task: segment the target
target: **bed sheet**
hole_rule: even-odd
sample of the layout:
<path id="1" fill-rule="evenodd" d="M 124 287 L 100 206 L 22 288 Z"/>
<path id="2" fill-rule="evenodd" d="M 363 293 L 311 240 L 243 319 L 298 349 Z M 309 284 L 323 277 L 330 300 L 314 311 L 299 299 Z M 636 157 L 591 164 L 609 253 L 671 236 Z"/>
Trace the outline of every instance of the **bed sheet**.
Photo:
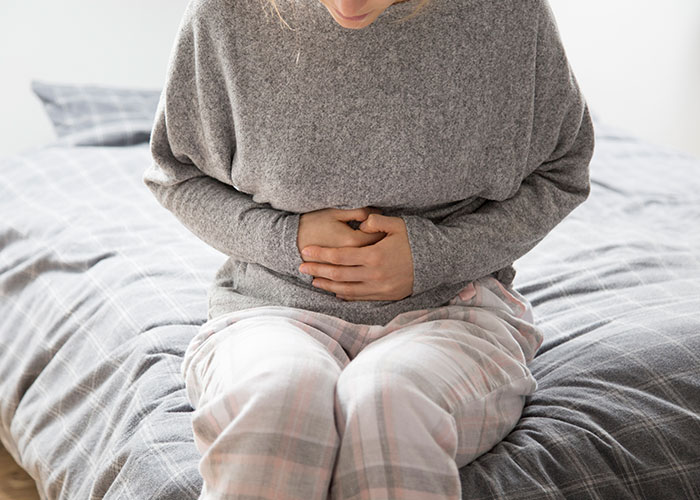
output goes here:
<path id="1" fill-rule="evenodd" d="M 0 158 L 0 441 L 36 481 L 42 499 L 110 498 L 197 499 L 202 484 L 190 424 L 191 411 L 178 370 L 186 347 L 206 317 L 206 290 L 225 256 L 201 242 L 155 201 L 140 179 L 151 158 L 146 144 L 122 147 L 46 147 Z M 521 421 L 502 443 L 460 470 L 464 499 L 617 498 L 699 498 L 700 486 L 700 320 L 700 160 L 647 142 L 596 122 L 596 151 L 591 165 L 592 195 L 526 256 L 516 261 L 515 287 L 530 299 L 546 340 L 531 366 L 540 388 L 527 402 Z"/>

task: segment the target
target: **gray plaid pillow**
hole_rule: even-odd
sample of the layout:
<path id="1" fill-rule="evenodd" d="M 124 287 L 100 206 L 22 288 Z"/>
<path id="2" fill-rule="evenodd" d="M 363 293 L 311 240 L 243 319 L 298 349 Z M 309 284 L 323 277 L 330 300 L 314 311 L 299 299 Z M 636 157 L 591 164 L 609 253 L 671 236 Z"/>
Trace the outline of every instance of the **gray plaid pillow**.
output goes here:
<path id="1" fill-rule="evenodd" d="M 161 90 L 118 88 L 95 85 L 65 84 L 56 84 L 31 80 L 31 89 L 41 100 L 57 134 L 59 144 L 78 146 L 125 146 L 149 141 Z"/>

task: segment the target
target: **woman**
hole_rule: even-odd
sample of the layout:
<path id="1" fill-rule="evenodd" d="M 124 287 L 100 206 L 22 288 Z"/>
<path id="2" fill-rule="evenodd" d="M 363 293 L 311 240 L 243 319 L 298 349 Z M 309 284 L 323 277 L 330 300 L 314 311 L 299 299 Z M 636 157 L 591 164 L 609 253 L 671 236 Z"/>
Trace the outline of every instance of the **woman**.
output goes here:
<path id="1" fill-rule="evenodd" d="M 189 344 L 181 369 L 193 408 L 193 430 L 203 478 L 202 498 L 331 499 L 460 499 L 459 469 L 498 444 L 516 424 L 537 383 L 527 367 L 542 341 L 529 302 L 513 288 L 514 261 L 530 250 L 589 194 L 589 165 L 595 144 L 589 110 L 568 62 L 547 0 L 411 0 L 392 3 L 388 0 L 192 0 L 185 12 L 173 50 L 151 137 L 152 162 L 143 179 L 159 201 L 199 238 L 228 256 L 210 287 L 208 320 Z"/>

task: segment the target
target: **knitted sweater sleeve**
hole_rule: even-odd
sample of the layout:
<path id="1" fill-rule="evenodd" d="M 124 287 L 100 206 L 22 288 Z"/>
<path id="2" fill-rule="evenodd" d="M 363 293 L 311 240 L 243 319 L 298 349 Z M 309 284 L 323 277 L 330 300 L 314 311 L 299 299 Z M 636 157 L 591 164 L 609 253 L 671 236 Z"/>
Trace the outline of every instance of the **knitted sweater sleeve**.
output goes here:
<path id="1" fill-rule="evenodd" d="M 590 192 L 589 166 L 594 150 L 594 129 L 587 104 L 567 59 L 551 8 L 546 0 L 537 0 L 540 15 L 535 63 L 535 83 L 530 152 L 517 190 L 506 200 L 488 200 L 472 212 L 438 224 L 418 215 L 401 216 L 406 225 L 413 261 L 414 279 L 413 296 L 439 285 L 471 280 L 490 274 L 512 263 L 533 248 L 576 207 L 586 200 Z"/>
<path id="2" fill-rule="evenodd" d="M 227 86 L 228 73 L 222 62 L 222 39 L 212 35 L 212 22 L 216 22 L 216 16 L 203 13 L 207 3 L 194 1 L 189 3 L 181 21 L 169 59 L 165 85 L 160 98 L 151 134 L 150 150 L 153 159 L 141 178 L 162 206 L 174 214 L 185 227 L 202 240 L 219 251 L 240 261 L 259 264 L 269 269 L 309 282 L 314 278 L 297 271 L 303 261 L 296 245 L 300 214 L 282 211 L 253 201 L 252 196 L 236 189 L 231 181 L 231 165 L 236 146 L 233 116 Z"/>

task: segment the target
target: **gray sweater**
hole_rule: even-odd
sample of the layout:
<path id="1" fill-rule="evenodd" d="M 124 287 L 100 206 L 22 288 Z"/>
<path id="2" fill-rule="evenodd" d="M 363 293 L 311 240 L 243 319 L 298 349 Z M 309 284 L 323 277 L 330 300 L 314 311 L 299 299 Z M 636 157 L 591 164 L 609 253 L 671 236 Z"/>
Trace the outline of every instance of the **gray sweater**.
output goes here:
<path id="1" fill-rule="evenodd" d="M 490 274 L 512 286 L 515 261 L 531 249 L 590 194 L 589 165 L 594 149 L 594 131 L 588 108 L 567 58 L 548 0 L 432 0 L 418 16 L 399 25 L 391 22 L 411 13 L 418 0 L 394 4 L 366 29 L 348 29 L 337 24 L 319 0 L 277 0 L 283 17 L 295 31 L 291 31 L 263 6 L 267 0 L 190 0 L 173 47 L 151 137 L 152 162 L 142 178 L 157 200 L 203 241 L 228 256 L 209 290 L 209 319 L 230 311 L 265 305 L 279 305 L 321 312 L 355 323 L 384 325 L 403 311 L 442 306 L 470 281 Z M 298 272 L 303 261 L 296 243 L 300 214 L 328 207 L 344 208 L 379 207 L 383 215 L 401 217 L 406 224 L 415 278 L 411 295 L 399 301 L 346 301 L 310 284 L 315 277 Z"/>

